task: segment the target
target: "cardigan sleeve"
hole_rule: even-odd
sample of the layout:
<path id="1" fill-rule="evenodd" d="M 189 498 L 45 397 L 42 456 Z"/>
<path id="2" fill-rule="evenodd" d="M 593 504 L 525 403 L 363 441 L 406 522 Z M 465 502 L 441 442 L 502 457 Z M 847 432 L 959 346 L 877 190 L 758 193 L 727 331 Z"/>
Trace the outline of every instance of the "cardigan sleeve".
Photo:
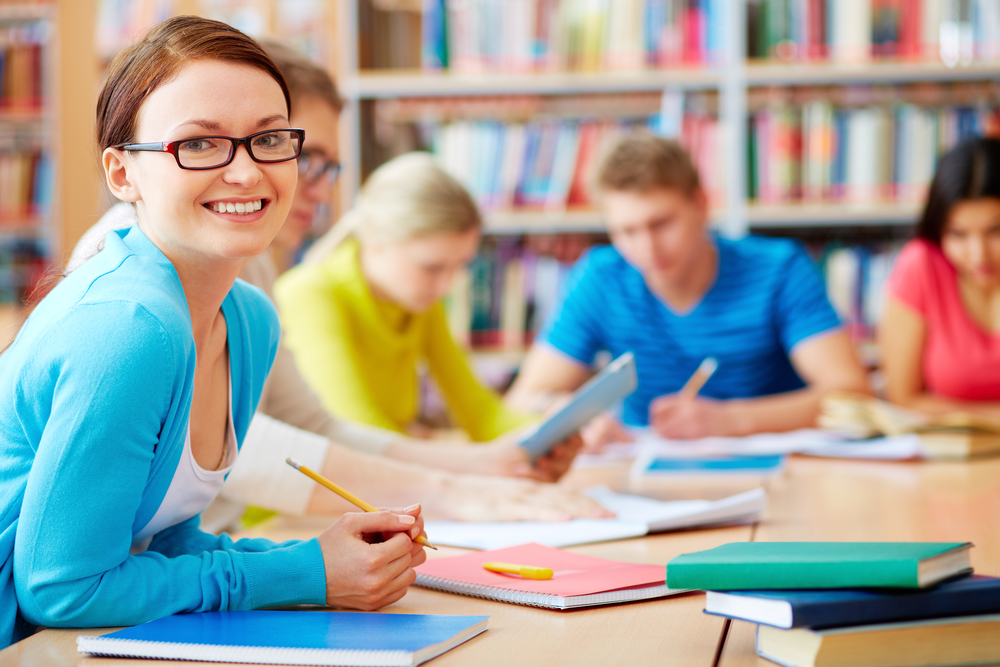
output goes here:
<path id="1" fill-rule="evenodd" d="M 486 441 L 537 420 L 539 416 L 513 410 L 507 407 L 496 393 L 481 383 L 472 370 L 464 352 L 454 340 L 449 330 L 443 304 L 437 303 L 429 314 L 425 350 L 428 366 L 444 397 L 452 417 L 474 441 Z"/>
<path id="2" fill-rule="evenodd" d="M 38 433 L 35 456 L 25 489 L 14 549 L 14 575 L 18 604 L 25 619 L 48 627 L 132 625 L 173 613 L 250 608 L 300 603 L 322 603 L 326 599 L 322 555 L 315 540 L 289 545 L 247 544 L 243 546 L 199 533 L 193 523 L 174 528 L 169 555 L 152 551 L 130 556 L 133 529 L 147 492 L 147 482 L 154 468 L 177 460 L 158 451 L 163 430 L 187 421 L 187 405 L 178 397 L 191 397 L 186 362 L 164 324 L 141 306 L 129 303 L 102 303 L 78 307 L 39 344 L 37 358 L 23 369 L 16 397 L 28 431 Z M 93 354 L 98 340 L 103 354 Z"/>

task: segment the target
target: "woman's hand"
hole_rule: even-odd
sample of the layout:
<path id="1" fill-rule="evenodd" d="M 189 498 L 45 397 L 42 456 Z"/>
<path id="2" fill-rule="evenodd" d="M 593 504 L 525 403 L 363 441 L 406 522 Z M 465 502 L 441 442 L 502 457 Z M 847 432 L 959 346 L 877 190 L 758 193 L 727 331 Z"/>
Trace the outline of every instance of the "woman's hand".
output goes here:
<path id="1" fill-rule="evenodd" d="M 400 512 L 382 511 L 375 513 L 349 513 L 344 515 L 318 538 L 323 555 L 327 584 L 326 603 L 330 606 L 372 611 L 396 602 L 405 595 L 407 588 L 416 578 L 413 568 L 426 560 L 422 546 L 413 540 L 423 533 L 423 521 L 418 504 Z"/>
<path id="2" fill-rule="evenodd" d="M 577 518 L 609 518 L 615 515 L 590 498 L 564 486 L 540 483 L 529 480 L 471 475 L 449 475 L 444 483 L 444 491 L 439 497 L 440 505 L 434 508 L 452 520 L 473 521 L 513 521 L 524 520 L 559 521 Z"/>

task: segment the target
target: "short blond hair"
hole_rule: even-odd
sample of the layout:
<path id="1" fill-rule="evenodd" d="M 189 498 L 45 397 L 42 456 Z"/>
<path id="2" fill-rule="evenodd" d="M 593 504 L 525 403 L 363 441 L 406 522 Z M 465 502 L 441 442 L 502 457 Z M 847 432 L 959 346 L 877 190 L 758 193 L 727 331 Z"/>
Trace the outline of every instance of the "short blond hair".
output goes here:
<path id="1" fill-rule="evenodd" d="M 363 244 L 372 238 L 391 242 L 438 234 L 462 233 L 482 228 L 481 214 L 471 194 L 428 153 L 412 152 L 397 157 L 384 164 L 371 173 L 361 190 L 356 204 L 337 224 L 311 247 L 304 258 L 306 262 L 319 261 L 330 253 L 352 234 Z"/>
<path id="2" fill-rule="evenodd" d="M 678 191 L 690 197 L 701 189 L 700 177 L 689 155 L 678 142 L 660 137 L 642 130 L 628 135 L 612 146 L 600 161 L 596 175 L 596 187 L 599 192 L 613 191 L 644 192 L 656 189 L 666 189 Z"/>

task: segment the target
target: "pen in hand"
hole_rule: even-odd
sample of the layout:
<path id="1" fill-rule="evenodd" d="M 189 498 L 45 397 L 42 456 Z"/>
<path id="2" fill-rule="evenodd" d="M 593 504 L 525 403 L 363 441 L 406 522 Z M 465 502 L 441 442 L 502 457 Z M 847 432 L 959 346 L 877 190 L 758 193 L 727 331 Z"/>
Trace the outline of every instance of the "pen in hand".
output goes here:
<path id="1" fill-rule="evenodd" d="M 287 458 L 286 463 L 297 470 L 356 506 L 366 512 L 380 512 L 378 509 L 316 472 L 301 464 L 293 458 Z M 435 550 L 438 548 L 421 535 L 414 539 L 417 543 Z"/>

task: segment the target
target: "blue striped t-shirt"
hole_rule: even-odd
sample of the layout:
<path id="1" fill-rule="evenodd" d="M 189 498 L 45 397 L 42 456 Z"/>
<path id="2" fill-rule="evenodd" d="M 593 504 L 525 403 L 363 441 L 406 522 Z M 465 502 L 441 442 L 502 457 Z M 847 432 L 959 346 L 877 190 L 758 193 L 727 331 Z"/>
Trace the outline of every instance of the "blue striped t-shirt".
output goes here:
<path id="1" fill-rule="evenodd" d="M 642 275 L 611 246 L 594 247 L 577 262 L 567 280 L 560 305 L 544 330 L 540 339 L 556 350 L 588 366 L 601 349 L 616 357 L 630 350 L 635 355 L 639 381 L 637 390 L 625 401 L 623 420 L 630 425 L 647 425 L 649 404 L 657 396 L 678 392 L 705 357 L 716 357 L 719 368 L 702 390 L 700 395 L 717 399 L 750 398 L 799 389 L 805 385 L 790 363 L 789 353 L 804 340 L 840 327 L 840 323 L 828 300 L 817 269 L 797 241 L 750 236 L 735 241 L 712 236 L 719 258 L 716 280 L 699 303 L 685 313 L 676 312 L 650 291 Z"/>

